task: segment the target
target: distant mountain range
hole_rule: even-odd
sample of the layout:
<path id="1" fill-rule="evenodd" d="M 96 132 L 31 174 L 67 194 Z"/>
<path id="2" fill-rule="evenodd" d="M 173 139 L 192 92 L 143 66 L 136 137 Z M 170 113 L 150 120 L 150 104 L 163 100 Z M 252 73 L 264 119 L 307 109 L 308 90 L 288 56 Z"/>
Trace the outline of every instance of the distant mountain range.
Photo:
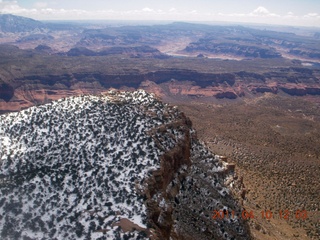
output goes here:
<path id="1" fill-rule="evenodd" d="M 77 22 L 44 22 L 38 21 L 28 18 L 7 14 L 0 14 L 0 33 L 16 33 L 17 35 L 11 39 L 6 40 L 11 43 L 13 41 L 19 46 L 36 48 L 38 45 L 49 44 L 50 48 L 58 47 L 64 53 L 71 51 L 69 54 L 100 55 L 104 48 L 113 48 L 112 52 L 122 53 L 124 47 L 128 47 L 132 49 L 138 46 L 146 46 L 174 56 L 193 57 L 200 56 L 198 57 L 241 59 L 247 59 L 264 58 L 268 59 L 281 58 L 295 58 L 303 60 L 307 59 L 317 63 L 320 58 L 320 50 L 318 42 L 319 33 L 315 32 L 303 36 L 288 32 L 280 32 L 256 29 L 240 26 L 222 26 L 201 24 L 181 23 L 177 22 L 172 24 L 148 26 L 118 26 L 98 24 L 92 24 Z M 60 35 L 59 30 L 70 31 L 68 34 Z M 20 36 L 19 33 L 26 33 Z"/>
<path id="2" fill-rule="evenodd" d="M 26 33 L 28 32 L 32 34 L 41 32 L 45 32 L 49 30 L 69 30 L 78 29 L 80 25 L 76 25 L 71 23 L 62 22 L 64 23 L 46 22 L 38 21 L 31 18 L 24 17 L 10 14 L 0 14 L 0 32 L 7 33 Z"/>
<path id="3" fill-rule="evenodd" d="M 10 32 L 14 33 L 21 32 L 26 32 L 38 30 L 42 30 L 46 28 L 45 24 L 39 21 L 29 18 L 17 16 L 10 14 L 0 14 L 0 31 L 5 32 Z"/>

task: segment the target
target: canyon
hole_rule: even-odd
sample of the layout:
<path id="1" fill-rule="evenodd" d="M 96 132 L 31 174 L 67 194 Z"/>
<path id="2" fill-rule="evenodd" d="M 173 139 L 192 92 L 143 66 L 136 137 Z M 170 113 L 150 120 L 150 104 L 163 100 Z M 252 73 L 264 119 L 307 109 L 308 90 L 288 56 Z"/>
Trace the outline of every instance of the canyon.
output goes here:
<path id="1" fill-rule="evenodd" d="M 251 219 L 240 223 L 242 230 L 237 233 L 239 238 L 264 240 L 319 239 L 319 156 L 320 84 L 319 31 L 306 28 L 282 28 L 282 32 L 273 26 L 251 26 L 181 23 L 133 25 L 122 23 L 103 22 L 95 23 L 74 23 L 41 22 L 9 15 L 0 15 L 0 114 L 4 117 L 19 111 L 26 113 L 33 105 L 42 108 L 58 101 L 71 101 L 74 97 L 85 98 L 92 94 L 96 96 L 110 96 L 109 90 L 113 89 L 114 100 L 124 92 L 142 89 L 168 104 L 177 106 L 185 114 L 179 113 L 178 120 L 154 129 L 149 133 L 158 149 L 176 139 L 176 144 L 159 158 L 159 169 L 149 174 L 144 183 L 149 186 L 135 189 L 147 198 L 148 213 L 147 218 L 152 227 L 146 232 L 143 226 L 123 218 L 111 225 L 121 227 L 124 231 L 137 229 L 143 232 L 137 234 L 177 239 L 210 239 L 236 233 L 239 229 L 231 226 L 212 225 L 211 215 L 217 196 L 220 202 L 239 213 L 244 209 L 258 213 L 264 209 L 276 212 L 290 209 L 291 214 L 298 209 L 308 211 L 308 219 L 298 221 L 292 214 L 290 220 L 278 219 Z M 224 179 L 225 186 L 232 192 L 231 196 L 220 197 L 221 186 L 209 186 L 217 179 Z M 153 199 L 161 194 L 165 195 L 166 205 Z M 153 119 L 158 119 L 154 112 L 146 110 L 146 114 Z M 176 138 L 169 133 L 178 129 L 181 139 Z M 209 170 L 217 168 L 222 171 L 215 172 Z M 190 134 L 191 126 L 197 131 Z"/>
<path id="2" fill-rule="evenodd" d="M 110 88 L 127 89 L 135 89 L 142 88 L 151 92 L 158 92 L 161 98 L 197 98 L 201 100 L 216 99 L 234 99 L 249 98 L 269 92 L 276 94 L 287 94 L 293 96 L 320 95 L 320 87 L 319 83 L 320 71 L 317 67 L 303 67 L 298 61 L 277 60 L 278 67 L 263 66 L 263 64 L 270 64 L 269 60 L 259 60 L 262 67 L 257 68 L 254 64 L 258 61 L 245 63 L 240 61 L 221 61 L 213 59 L 207 59 L 191 58 L 187 64 L 192 64 L 189 68 L 184 68 L 186 60 L 178 58 L 169 58 L 159 59 L 147 56 L 139 58 L 124 57 L 123 54 L 114 54 L 102 56 L 68 56 L 52 55 L 34 50 L 22 50 L 12 46 L 1 45 L 0 54 L 3 60 L 0 64 L 0 112 L 16 111 L 37 104 L 41 104 L 64 97 L 86 93 L 100 93 Z"/>

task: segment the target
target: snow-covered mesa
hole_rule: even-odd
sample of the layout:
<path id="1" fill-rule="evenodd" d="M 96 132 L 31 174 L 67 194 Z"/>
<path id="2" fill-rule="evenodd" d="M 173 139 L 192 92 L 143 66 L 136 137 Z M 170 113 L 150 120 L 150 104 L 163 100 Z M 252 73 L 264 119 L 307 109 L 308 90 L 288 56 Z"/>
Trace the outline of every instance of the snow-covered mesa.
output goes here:
<path id="1" fill-rule="evenodd" d="M 223 182 L 233 183 L 233 173 L 227 171 L 227 164 L 220 161 L 198 140 L 189 120 L 176 108 L 162 103 L 149 93 L 139 90 L 134 92 L 111 91 L 98 96 L 85 95 L 63 99 L 44 105 L 0 116 L 0 239 L 7 240 L 23 239 L 28 240 L 56 239 L 60 240 L 77 239 L 147 239 L 154 234 L 159 238 L 178 231 L 201 238 L 206 229 L 213 234 L 204 239 L 246 239 L 247 233 L 244 222 L 237 218 L 227 220 L 212 220 L 211 215 L 213 209 L 224 209 L 229 211 L 239 209 L 229 189 Z"/>
<path id="2" fill-rule="evenodd" d="M 135 185 L 141 183 L 151 170 L 159 168 L 159 156 L 163 153 L 155 144 L 154 140 L 147 132 L 153 128 L 173 120 L 178 111 L 168 107 L 143 91 L 137 91 L 132 93 L 122 92 L 112 92 L 99 96 L 85 96 L 73 97 L 18 112 L 0 116 L 0 191 L 0 227 L 1 239 L 143 239 L 147 237 L 144 231 L 123 232 L 113 224 L 124 218 L 141 227 L 146 229 L 146 211 L 143 198 L 136 192 Z M 172 132 L 176 136 L 167 140 L 168 147 L 179 138 L 179 132 Z M 165 117 L 163 112 L 172 112 Z"/>

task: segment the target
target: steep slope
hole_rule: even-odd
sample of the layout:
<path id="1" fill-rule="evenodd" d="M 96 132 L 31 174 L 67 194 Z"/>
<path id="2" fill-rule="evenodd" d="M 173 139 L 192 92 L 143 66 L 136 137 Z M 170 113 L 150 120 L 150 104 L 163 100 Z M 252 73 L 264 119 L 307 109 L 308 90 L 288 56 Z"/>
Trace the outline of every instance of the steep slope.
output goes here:
<path id="1" fill-rule="evenodd" d="M 45 28 L 45 24 L 39 21 L 29 18 L 17 16 L 10 14 L 0 14 L 0 32 L 9 32 L 13 33 L 22 32 L 26 32 L 44 29 Z"/>
<path id="2" fill-rule="evenodd" d="M 72 97 L 22 111 L 0 116 L 0 127 L 0 229 L 1 239 L 170 239 L 191 239 L 195 236 L 205 239 L 250 239 L 246 224 L 237 216 L 233 219 L 212 219 L 212 211 L 216 209 L 240 209 L 223 182 L 232 179 L 232 173 L 226 171 L 226 166 L 210 153 L 197 141 L 189 120 L 176 109 L 163 104 L 150 95 L 141 90 L 132 93 L 111 91 L 104 95 Z M 188 204 L 197 197 L 199 202 L 198 206 Z M 186 231 L 191 226 L 195 227 L 193 232 Z"/>

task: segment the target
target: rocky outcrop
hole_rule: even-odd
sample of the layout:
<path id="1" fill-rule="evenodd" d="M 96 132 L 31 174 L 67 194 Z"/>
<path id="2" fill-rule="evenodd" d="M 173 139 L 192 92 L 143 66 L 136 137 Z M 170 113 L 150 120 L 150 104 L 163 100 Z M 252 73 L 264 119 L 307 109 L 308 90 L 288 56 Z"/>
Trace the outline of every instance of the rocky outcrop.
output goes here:
<path id="1" fill-rule="evenodd" d="M 264 82 L 266 81 L 266 76 L 263 74 L 256 73 L 252 72 L 243 71 L 235 73 L 236 77 L 247 82 L 249 81 L 253 81 L 255 82 L 259 81 Z"/>
<path id="2" fill-rule="evenodd" d="M 209 153 L 204 150 L 201 155 L 195 155 L 191 154 L 192 163 L 192 167 L 183 172 L 187 177 L 170 185 L 170 190 L 175 189 L 176 184 L 178 184 L 180 191 L 174 199 L 174 210 L 173 215 L 177 221 L 177 234 L 180 238 L 176 239 L 202 239 L 206 240 L 217 239 L 251 239 L 249 229 L 240 217 L 228 219 L 228 217 L 223 219 L 214 216 L 215 211 L 231 212 L 232 210 L 240 213 L 242 210 L 241 206 L 235 203 L 230 190 L 225 189 L 226 183 L 238 187 L 241 192 L 243 189 L 237 181 L 231 166 L 225 163 L 214 161 L 218 157 L 212 158 Z M 193 140 L 192 149 L 197 149 L 197 139 Z M 217 179 L 229 179 L 223 184 Z M 225 222 L 231 222 L 232 227 Z"/>
<path id="3" fill-rule="evenodd" d="M 40 46 L 39 44 L 36 48 L 35 46 L 35 50 L 36 50 L 47 53 L 52 53 L 53 52 L 51 47 L 48 47 L 50 46 L 40 44 Z"/>
<path id="4" fill-rule="evenodd" d="M 285 84 L 280 86 L 280 89 L 284 92 L 290 95 L 295 96 L 304 96 L 308 94 L 313 95 L 320 95 L 320 86 L 309 86 L 301 84 Z"/>
<path id="5" fill-rule="evenodd" d="M 147 46 L 138 46 L 136 47 L 112 47 L 106 48 L 100 51 L 94 51 L 89 49 L 85 47 L 78 47 L 70 49 L 66 54 L 68 56 L 100 56 L 117 55 L 121 55 L 119 54 L 133 58 L 151 58 L 164 59 L 169 58 L 169 56 L 160 52 L 160 51 L 154 48 Z"/>
<path id="6" fill-rule="evenodd" d="M 216 98 L 220 99 L 225 98 L 232 99 L 236 99 L 238 97 L 236 93 L 233 91 L 224 91 L 226 92 L 221 92 L 216 94 L 216 96 L 215 94 Z"/>
<path id="7" fill-rule="evenodd" d="M 220 210 L 222 206 L 241 212 L 241 206 L 236 203 L 232 196 L 224 185 L 224 180 L 228 178 L 228 184 L 234 181 L 235 168 L 234 164 L 218 162 L 216 157 L 212 156 L 206 149 L 199 145 L 195 132 L 190 131 L 192 123 L 184 114 L 180 114 L 176 122 L 160 126 L 156 129 L 152 130 L 150 133 L 157 142 L 157 146 L 163 146 L 166 136 L 170 136 L 173 129 L 180 129 L 180 135 L 183 136 L 175 145 L 172 149 L 164 153 L 161 158 L 161 169 L 153 171 L 151 176 L 144 181 L 143 186 L 145 186 L 144 191 L 140 193 L 147 197 L 146 204 L 148 211 L 149 223 L 151 227 L 149 233 L 150 239 L 173 239 L 177 240 L 188 239 L 228 239 L 234 237 L 237 239 L 251 239 L 250 232 L 245 222 L 239 218 L 232 219 L 232 224 L 228 224 L 222 219 L 212 219 L 213 210 Z M 159 203 L 159 196 L 161 200 Z"/>
<path id="8" fill-rule="evenodd" d="M 192 70 L 182 69 L 166 69 L 164 70 L 152 72 L 146 74 L 146 78 L 151 81 L 153 81 L 157 83 L 161 83 L 166 82 L 171 80 L 186 81 L 193 81 L 197 83 L 195 84 L 201 87 L 213 86 L 214 84 L 218 84 L 226 82 L 228 84 L 232 86 L 235 82 L 235 75 L 231 73 L 217 73 L 219 74 L 211 73 L 205 73 Z"/>
<path id="9" fill-rule="evenodd" d="M 190 155 L 191 153 L 191 141 L 190 134 L 191 122 L 184 114 L 180 114 L 179 118 L 182 118 L 174 123 L 167 125 L 163 125 L 156 129 L 150 133 L 158 144 L 158 146 L 163 145 L 163 137 L 159 138 L 161 136 L 170 135 L 170 131 L 174 129 L 179 128 L 183 137 L 176 144 L 172 149 L 164 153 L 161 158 L 160 169 L 153 172 L 151 177 L 145 180 L 143 184 L 146 187 L 143 195 L 147 197 L 146 204 L 148 211 L 148 216 L 150 223 L 155 231 L 155 235 L 150 239 L 170 239 L 174 232 L 174 224 L 173 214 L 174 206 L 171 202 L 178 192 L 167 192 L 167 189 L 170 183 L 175 179 L 177 174 L 182 166 L 186 166 L 190 167 L 191 163 Z M 161 195 L 167 205 L 164 209 L 163 203 L 159 203 L 155 197 Z M 179 178 L 183 178 L 182 174 Z"/>
<path id="10" fill-rule="evenodd" d="M 98 53 L 94 51 L 84 47 L 76 47 L 78 48 L 73 48 L 69 50 L 66 54 L 68 56 L 96 56 Z"/>
<path id="11" fill-rule="evenodd" d="M 249 85 L 248 88 L 249 91 L 255 94 L 256 93 L 266 93 L 268 92 L 276 94 L 278 93 L 278 87 L 277 85 L 273 86 L 267 85 Z"/>
<path id="12" fill-rule="evenodd" d="M 161 83 L 162 84 L 157 84 L 151 81 L 143 81 L 139 87 L 151 93 L 156 93 L 160 97 L 164 97 L 170 96 L 174 98 L 187 97 L 196 98 L 209 97 L 220 99 L 224 98 L 233 99 L 244 96 L 244 93 L 241 88 L 236 87 L 232 88 L 225 84 L 214 86 L 201 87 L 197 85 L 197 83 L 189 81 L 182 81 L 170 80 L 172 81 Z"/>

